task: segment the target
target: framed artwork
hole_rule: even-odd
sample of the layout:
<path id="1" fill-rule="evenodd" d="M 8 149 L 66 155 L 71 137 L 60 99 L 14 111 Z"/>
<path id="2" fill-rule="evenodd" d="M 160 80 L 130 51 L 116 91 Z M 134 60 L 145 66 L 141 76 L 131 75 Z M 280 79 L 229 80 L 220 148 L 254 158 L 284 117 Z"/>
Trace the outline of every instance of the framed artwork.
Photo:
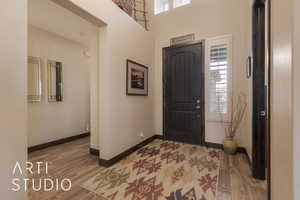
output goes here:
<path id="1" fill-rule="evenodd" d="M 126 94 L 129 95 L 144 96 L 148 96 L 148 67 L 138 63 L 131 60 L 127 60 L 127 81 Z"/>

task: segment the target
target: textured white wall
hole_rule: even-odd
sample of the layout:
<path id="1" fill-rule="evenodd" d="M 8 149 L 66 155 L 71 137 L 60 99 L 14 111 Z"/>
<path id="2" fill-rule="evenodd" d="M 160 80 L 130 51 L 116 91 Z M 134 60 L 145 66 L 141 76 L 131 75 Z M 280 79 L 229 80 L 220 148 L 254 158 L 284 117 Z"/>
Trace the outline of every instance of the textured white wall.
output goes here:
<path id="1" fill-rule="evenodd" d="M 153 15 L 153 3 L 150 7 L 151 19 L 151 24 L 155 37 L 155 133 L 162 134 L 162 48 L 169 46 L 170 38 L 187 34 L 195 33 L 196 40 L 200 40 L 231 34 L 233 37 L 233 91 L 236 95 L 240 91 L 250 96 L 250 82 L 246 77 L 245 65 L 247 56 L 250 54 L 251 24 L 251 0 L 242 1 L 238 0 L 203 0 L 199 1 L 195 0 L 191 4 L 181 7 L 173 9 L 168 12 Z M 238 142 L 240 146 L 246 147 L 250 157 L 252 152 L 251 135 L 251 122 L 250 109 L 239 131 Z M 224 132 L 221 124 L 206 120 L 206 142 L 221 143 L 224 138 Z"/>
<path id="2" fill-rule="evenodd" d="M 294 127 L 293 133 L 294 149 L 294 199 L 300 199 L 300 147 L 299 143 L 300 139 L 300 87 L 300 21 L 299 23 L 300 15 L 299 11 L 300 7 L 300 1 L 298 0 L 294 0 L 294 35 L 293 69 L 293 78 L 294 84 L 293 88 L 294 94 L 293 104 L 294 120 L 293 119 Z"/>
<path id="3" fill-rule="evenodd" d="M 292 200 L 293 199 L 293 134 L 292 123 L 293 119 L 292 92 L 293 73 L 292 68 L 292 46 L 293 40 L 292 36 L 293 32 L 293 0 L 272 0 L 272 74 L 271 81 L 272 79 L 271 92 L 271 199 L 276 200 L 287 199 Z"/>
<path id="4" fill-rule="evenodd" d="M 24 192 L 15 192 L 11 190 L 12 186 L 12 178 L 16 178 L 12 175 L 13 168 L 16 162 L 20 162 L 23 164 L 26 160 L 27 149 L 26 143 L 27 127 L 26 123 L 27 117 L 27 102 L 26 98 L 27 72 L 26 66 L 27 60 L 27 0 L 10 0 L 1 2 L 0 13 L 1 22 L 0 27 L 0 92 L 1 103 L 0 106 L 0 131 L 1 135 L 0 146 L 0 155 L 1 159 L 0 172 L 0 189 L 1 199 L 14 200 L 24 200 L 28 198 Z"/>
<path id="5" fill-rule="evenodd" d="M 69 40 L 57 35 L 29 25 L 28 32 L 28 55 L 42 58 L 42 79 L 43 87 L 42 102 L 38 103 L 28 104 L 28 126 L 29 130 L 28 135 L 28 146 L 32 146 L 60 139 L 88 132 L 87 127 L 89 127 L 90 121 L 90 105 L 89 72 L 89 58 L 83 54 L 85 47 L 76 42 Z M 48 102 L 47 77 L 47 59 L 59 61 L 63 63 L 63 102 Z"/>
<path id="6" fill-rule="evenodd" d="M 99 82 L 98 78 L 99 70 L 99 28 L 97 27 L 91 27 L 90 29 L 89 40 L 88 49 L 89 57 L 90 55 L 88 62 L 89 60 L 90 84 L 90 120 L 91 126 L 90 128 L 91 132 L 91 136 L 90 140 L 91 144 L 91 148 L 98 149 L 99 149 L 99 110 L 98 112 L 99 106 L 99 94 L 98 96 Z"/>

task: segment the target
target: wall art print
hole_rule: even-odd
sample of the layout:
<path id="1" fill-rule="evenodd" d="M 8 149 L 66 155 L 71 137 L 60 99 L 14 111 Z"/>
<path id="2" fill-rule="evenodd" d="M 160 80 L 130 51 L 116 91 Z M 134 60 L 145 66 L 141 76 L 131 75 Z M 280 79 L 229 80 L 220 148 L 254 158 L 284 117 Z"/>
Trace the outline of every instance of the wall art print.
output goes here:
<path id="1" fill-rule="evenodd" d="M 127 60 L 127 81 L 126 94 L 128 95 L 147 96 L 148 96 L 148 67 L 138 63 L 131 60 Z"/>

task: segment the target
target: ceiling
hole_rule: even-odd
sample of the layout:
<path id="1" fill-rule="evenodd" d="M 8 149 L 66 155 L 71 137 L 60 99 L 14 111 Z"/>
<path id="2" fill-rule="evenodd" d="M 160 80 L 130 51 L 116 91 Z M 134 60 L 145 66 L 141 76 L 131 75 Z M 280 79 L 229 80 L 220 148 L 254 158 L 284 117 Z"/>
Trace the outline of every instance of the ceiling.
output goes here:
<path id="1" fill-rule="evenodd" d="M 94 26 L 82 18 L 69 11 L 53 2 L 49 0 L 28 0 L 28 22 L 29 24 L 59 35 L 66 38 L 80 43 L 85 46 L 89 45 L 88 44 L 90 32 Z"/>

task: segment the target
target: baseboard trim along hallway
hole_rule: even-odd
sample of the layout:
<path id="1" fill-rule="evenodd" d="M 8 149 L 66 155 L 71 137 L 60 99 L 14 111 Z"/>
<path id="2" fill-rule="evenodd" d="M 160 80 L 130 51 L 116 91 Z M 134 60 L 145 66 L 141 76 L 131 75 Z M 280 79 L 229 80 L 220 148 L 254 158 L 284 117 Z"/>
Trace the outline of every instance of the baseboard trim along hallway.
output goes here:
<path id="1" fill-rule="evenodd" d="M 100 151 L 99 150 L 94 148 L 90 148 L 89 151 L 91 155 L 98 156 L 100 155 Z"/>
<path id="2" fill-rule="evenodd" d="M 90 136 L 90 132 L 86 132 L 88 133 L 85 133 L 69 137 L 53 141 L 46 143 L 33 146 L 28 148 L 28 153 L 34 152 L 39 150 L 46 149 L 46 148 L 62 144 L 70 142 L 76 140 L 86 137 L 88 137 Z"/>
<path id="3" fill-rule="evenodd" d="M 245 154 L 247 159 L 250 166 L 252 166 L 252 163 L 248 153 L 246 149 L 247 148 L 242 147 L 238 147 L 237 152 L 235 153 L 240 153 Z M 211 148 L 219 149 L 223 150 L 223 146 L 222 144 L 207 142 L 205 142 L 206 147 Z"/>
<path id="4" fill-rule="evenodd" d="M 111 159 L 107 160 L 99 158 L 99 165 L 105 167 L 109 167 L 113 165 L 119 161 L 123 159 L 137 150 L 142 147 L 145 146 L 150 143 L 154 140 L 157 139 L 163 139 L 163 136 L 161 135 L 153 135 L 153 136 L 130 148 L 119 154 Z"/>

